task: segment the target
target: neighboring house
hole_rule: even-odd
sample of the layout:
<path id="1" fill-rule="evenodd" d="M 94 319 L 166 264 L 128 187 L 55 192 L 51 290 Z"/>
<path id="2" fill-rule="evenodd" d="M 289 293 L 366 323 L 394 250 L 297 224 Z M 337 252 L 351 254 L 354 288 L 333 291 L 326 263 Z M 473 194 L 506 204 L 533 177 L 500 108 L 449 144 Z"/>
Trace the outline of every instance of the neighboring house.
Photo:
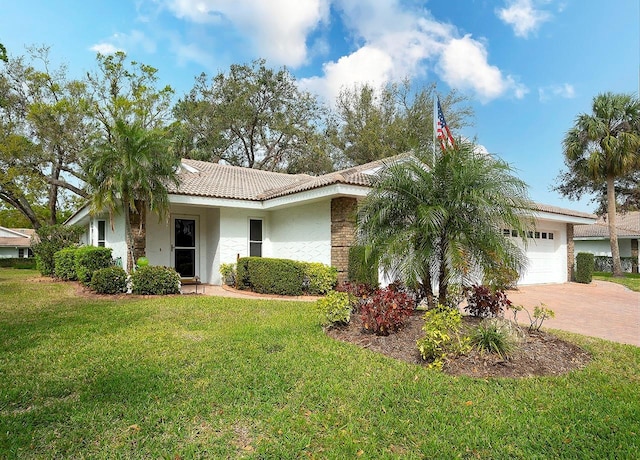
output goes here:
<path id="1" fill-rule="evenodd" d="M 136 257 L 144 254 L 152 265 L 173 266 L 184 278 L 199 277 L 204 283 L 221 284 L 220 264 L 234 263 L 240 256 L 260 256 L 319 262 L 335 266 L 338 270 L 340 280 L 346 280 L 349 248 L 354 242 L 357 201 L 367 195 L 371 178 L 384 164 L 379 161 L 316 177 L 303 174 L 291 175 L 185 159 L 182 163 L 179 187 L 170 189 L 170 216 L 168 222 L 159 222 L 156 215 L 143 216 L 141 226 L 136 222 L 133 227 L 143 229 L 136 241 Z M 536 212 L 537 226 L 527 251 L 530 261 L 528 271 L 521 276 L 520 284 L 559 283 L 566 281 L 573 266 L 572 225 L 594 223 L 596 216 L 538 204 Z M 84 244 L 111 246 L 115 258 L 126 260 L 123 216 L 116 216 L 112 227 L 107 216 L 91 216 L 86 205 L 66 222 L 85 226 Z"/>
<path id="2" fill-rule="evenodd" d="M 32 257 L 33 254 L 30 248 L 31 244 L 31 237 L 36 232 L 32 229 L 13 229 L 2 227 L 0 227 L 0 258 L 21 258 Z"/>
<path id="3" fill-rule="evenodd" d="M 616 226 L 618 230 L 618 245 L 621 257 L 631 259 L 631 263 L 624 264 L 623 267 L 627 270 L 638 274 L 640 231 L 640 211 L 634 211 L 616 215 Z M 591 253 L 597 256 L 604 256 L 611 257 L 611 249 L 609 235 L 609 227 L 605 216 L 598 218 L 596 223 L 589 225 L 576 225 L 574 235 L 575 249 L 576 253 L 581 252 Z"/>

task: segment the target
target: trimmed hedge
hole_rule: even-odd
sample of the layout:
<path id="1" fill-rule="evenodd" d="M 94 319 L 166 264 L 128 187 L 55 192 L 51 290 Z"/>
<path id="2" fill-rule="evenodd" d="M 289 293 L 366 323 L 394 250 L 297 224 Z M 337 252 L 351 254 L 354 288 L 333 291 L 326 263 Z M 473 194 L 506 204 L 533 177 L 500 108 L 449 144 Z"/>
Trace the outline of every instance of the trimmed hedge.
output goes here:
<path id="1" fill-rule="evenodd" d="M 160 266 L 150 266 L 148 265 L 137 269 L 131 276 L 132 290 L 132 294 L 147 295 L 157 295 L 176 294 L 180 293 L 180 276 L 173 268 Z"/>
<path id="2" fill-rule="evenodd" d="M 54 274 L 56 278 L 67 281 L 77 280 L 76 263 L 76 254 L 77 248 L 67 248 L 56 252 L 54 255 Z"/>
<path id="3" fill-rule="evenodd" d="M 576 257 L 576 270 L 575 274 L 576 282 L 581 283 L 587 284 L 591 283 L 594 270 L 594 255 L 590 253 L 578 253 Z"/>
<path id="4" fill-rule="evenodd" d="M 367 261 L 365 246 L 353 246 L 349 248 L 348 273 L 348 280 L 353 283 L 358 284 L 363 284 L 371 286 L 378 286 L 378 265 L 374 258 L 370 256 Z"/>
<path id="5" fill-rule="evenodd" d="M 94 272 L 100 269 L 108 267 L 112 265 L 112 248 L 89 246 L 84 246 L 77 249 L 75 255 L 75 260 L 76 274 L 77 278 L 81 283 L 86 284 L 90 283 Z"/>
<path id="6" fill-rule="evenodd" d="M 37 231 L 37 238 L 32 238 L 31 248 L 36 259 L 37 268 L 43 276 L 53 276 L 55 267 L 54 256 L 57 251 L 71 247 L 76 247 L 80 241 L 80 237 L 85 230 L 80 226 L 67 226 L 60 224 L 51 226 L 43 225 Z"/>
<path id="7" fill-rule="evenodd" d="M 313 295 L 320 295 L 329 292 L 337 282 L 337 270 L 333 267 L 318 263 L 303 262 L 285 259 L 254 257 L 244 257 L 239 259 L 236 267 L 237 285 L 238 289 L 246 289 L 261 293 L 296 296 L 305 293 Z"/>
<path id="8" fill-rule="evenodd" d="M 116 294 L 125 292 L 127 285 L 127 275 L 123 268 L 114 266 L 100 269 L 94 272 L 91 281 L 90 286 L 96 293 L 103 294 Z"/>
<path id="9" fill-rule="evenodd" d="M 28 269 L 36 269 L 36 259 L 32 257 L 30 258 L 17 258 L 13 257 L 11 258 L 0 258 L 0 267 L 3 268 Z"/>

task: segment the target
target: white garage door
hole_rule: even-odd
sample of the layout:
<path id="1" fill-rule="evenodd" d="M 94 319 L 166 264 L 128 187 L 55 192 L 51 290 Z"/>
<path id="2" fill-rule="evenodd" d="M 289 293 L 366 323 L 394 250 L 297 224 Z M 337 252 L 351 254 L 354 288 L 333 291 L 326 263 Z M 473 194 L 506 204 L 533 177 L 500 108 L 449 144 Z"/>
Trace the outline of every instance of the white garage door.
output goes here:
<path id="1" fill-rule="evenodd" d="M 529 244 L 527 248 L 528 264 L 528 269 L 522 274 L 519 284 L 523 285 L 528 284 L 561 283 L 566 281 L 566 260 L 565 247 L 560 240 L 560 232 L 540 229 L 535 232 L 532 238 L 529 239 Z"/>

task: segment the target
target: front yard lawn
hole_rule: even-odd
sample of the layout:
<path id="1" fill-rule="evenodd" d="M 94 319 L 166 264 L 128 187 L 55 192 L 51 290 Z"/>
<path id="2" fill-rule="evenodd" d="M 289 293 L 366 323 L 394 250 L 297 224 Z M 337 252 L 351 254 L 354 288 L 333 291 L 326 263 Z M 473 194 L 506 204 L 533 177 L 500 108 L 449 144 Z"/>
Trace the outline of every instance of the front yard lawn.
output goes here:
<path id="1" fill-rule="evenodd" d="M 76 294 L 75 285 L 38 280 L 35 271 L 0 269 L 0 458 L 509 458 L 635 458 L 640 448 L 640 348 L 569 334 L 561 334 L 593 353 L 594 359 L 586 368 L 560 377 L 513 379 L 478 379 L 455 377 L 396 360 L 327 337 L 317 322 L 313 303 L 227 299 L 193 295 L 161 297 L 84 297 Z"/>
<path id="2" fill-rule="evenodd" d="M 593 275 L 593 279 L 612 282 L 625 286 L 633 291 L 640 292 L 640 274 L 630 273 L 625 273 L 623 278 L 617 278 L 613 277 L 612 273 L 608 272 L 595 272 Z"/>

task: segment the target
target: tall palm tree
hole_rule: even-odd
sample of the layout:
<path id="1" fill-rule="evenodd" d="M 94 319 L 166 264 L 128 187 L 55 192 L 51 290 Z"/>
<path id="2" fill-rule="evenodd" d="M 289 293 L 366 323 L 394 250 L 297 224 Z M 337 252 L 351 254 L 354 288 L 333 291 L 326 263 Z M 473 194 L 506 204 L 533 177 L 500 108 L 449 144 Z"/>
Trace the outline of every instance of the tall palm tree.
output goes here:
<path id="1" fill-rule="evenodd" d="M 453 280 L 468 284 L 477 277 L 479 269 L 485 272 L 506 268 L 519 271 L 527 264 L 524 251 L 511 239 L 503 234 L 502 228 L 515 229 L 526 243 L 527 230 L 533 220 L 529 218 L 532 204 L 527 197 L 526 184 L 514 176 L 508 164 L 485 154 L 477 153 L 472 144 L 460 142 L 457 146 L 437 155 L 407 157 L 388 164 L 379 172 L 371 192 L 364 201 L 358 212 L 358 237 L 379 259 L 380 266 L 388 273 L 421 290 L 432 306 L 434 299 L 431 280 L 438 282 L 438 302 L 446 304 L 449 283 Z"/>
<path id="2" fill-rule="evenodd" d="M 106 139 L 98 145 L 94 153 L 89 159 L 87 165 L 88 186 L 91 198 L 91 212 L 108 211 L 112 228 L 114 215 L 124 211 L 126 244 L 128 249 L 127 269 L 133 268 L 134 253 L 134 240 L 131 219 L 131 213 L 142 215 L 146 208 L 164 218 L 169 211 L 169 202 L 167 186 L 171 183 L 178 184 L 177 171 L 179 159 L 170 152 L 168 137 L 164 131 L 144 129 L 139 123 L 128 123 L 122 120 L 117 120 L 114 125 L 110 140 Z"/>
<path id="3" fill-rule="evenodd" d="M 616 94 L 608 92 L 596 96 L 593 101 L 591 114 L 581 114 L 576 118 L 574 126 L 567 132 L 563 141 L 564 154 L 572 170 L 587 177 L 596 183 L 606 182 L 607 212 L 614 276 L 623 276 L 616 227 L 616 204 L 615 185 L 616 179 L 629 174 L 640 169 L 640 100 L 628 94 Z"/>

